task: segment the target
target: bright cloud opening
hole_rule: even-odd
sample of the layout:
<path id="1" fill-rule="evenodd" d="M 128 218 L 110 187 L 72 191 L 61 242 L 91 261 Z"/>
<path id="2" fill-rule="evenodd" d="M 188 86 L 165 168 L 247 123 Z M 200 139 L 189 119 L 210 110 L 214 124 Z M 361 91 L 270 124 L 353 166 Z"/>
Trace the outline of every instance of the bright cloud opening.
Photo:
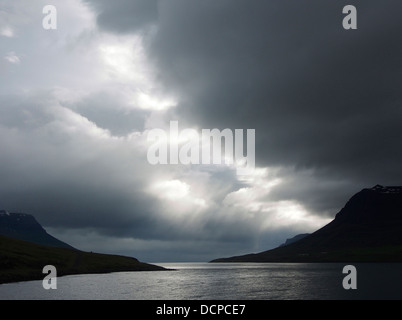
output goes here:
<path id="1" fill-rule="evenodd" d="M 99 46 L 99 54 L 105 70 L 103 75 L 105 79 L 115 84 L 120 84 L 118 88 L 128 100 L 128 105 L 132 106 L 134 109 L 138 109 L 154 111 L 164 111 L 176 106 L 178 102 L 174 98 L 166 96 L 159 91 L 152 67 L 147 58 L 142 42 L 142 37 L 135 35 L 122 38 L 117 37 L 108 39 Z"/>
<path id="2" fill-rule="evenodd" d="M 13 29 L 9 26 L 6 26 L 1 29 L 0 30 L 0 35 L 8 38 L 13 38 L 15 35 L 15 33 Z"/>
<path id="3" fill-rule="evenodd" d="M 19 65 L 21 62 L 20 58 L 16 55 L 16 53 L 12 51 L 13 52 L 9 52 L 4 58 L 6 60 L 10 63 L 13 64 Z"/>
<path id="4" fill-rule="evenodd" d="M 203 209 L 207 207 L 207 202 L 202 198 L 192 192 L 190 185 L 186 183 L 179 180 L 167 180 L 157 182 L 151 186 L 150 191 L 155 196 L 163 201 L 171 202 L 175 202 L 175 212 L 188 213 L 194 212 L 191 209 Z"/>

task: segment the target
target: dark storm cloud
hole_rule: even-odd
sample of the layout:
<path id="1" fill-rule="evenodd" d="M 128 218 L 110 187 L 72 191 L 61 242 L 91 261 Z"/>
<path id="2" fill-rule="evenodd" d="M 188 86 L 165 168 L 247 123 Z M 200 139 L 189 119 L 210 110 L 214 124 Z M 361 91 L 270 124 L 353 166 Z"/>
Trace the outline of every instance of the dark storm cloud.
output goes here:
<path id="1" fill-rule="evenodd" d="M 229 225 L 215 213 L 216 208 L 206 211 L 201 215 L 180 210 L 180 202 L 171 202 L 172 208 L 166 208 L 166 201 L 160 201 L 156 194 L 150 194 L 147 190 L 155 176 L 160 179 L 163 169 L 151 167 L 147 162 L 144 150 L 124 138 L 118 138 L 107 135 L 107 131 L 103 132 L 106 136 L 102 136 L 94 124 L 55 101 L 52 92 L 45 91 L 34 95 L 29 93 L 20 95 L 4 94 L 0 96 L 0 135 L 5 138 L 0 140 L 0 149 L 5 151 L 0 153 L 0 207 L 5 208 L 11 212 L 23 212 L 32 214 L 47 228 L 55 230 L 63 236 L 66 232 L 71 235 L 65 239 L 74 242 L 74 235 L 94 232 L 99 238 L 106 237 L 117 239 L 132 238 L 151 241 L 181 241 L 188 239 L 203 241 L 223 241 L 235 238 L 245 244 L 251 241 L 249 236 L 256 222 L 252 220 L 246 223 L 231 215 Z M 232 170 L 217 172 L 211 179 L 210 184 L 219 191 L 213 192 L 216 202 L 221 203 L 226 194 L 236 189 L 230 182 L 236 180 Z M 182 172 L 179 179 L 188 180 L 193 179 L 191 172 Z M 133 254 L 127 247 L 126 254 Z M 77 243 L 78 248 L 83 244 Z"/>
<path id="2" fill-rule="evenodd" d="M 102 0 L 99 1 L 85 0 L 83 1 L 89 3 L 99 12 L 97 19 L 98 24 L 105 30 L 116 32 L 129 33 L 151 25 L 156 22 L 158 17 L 157 8 L 157 0 L 123 0 L 112 2 L 114 1 Z"/>
<path id="3" fill-rule="evenodd" d="M 329 180 L 325 188 L 313 183 L 303 184 L 303 180 L 298 180 L 298 188 L 307 188 L 311 194 L 321 194 L 324 199 L 339 199 L 328 203 L 327 209 L 334 207 L 340 200 L 363 187 L 378 183 L 389 184 L 402 184 L 399 173 L 402 154 L 400 147 L 402 110 L 401 80 L 402 64 L 402 22 L 400 15 L 402 4 L 396 1 L 353 1 L 358 11 L 358 30 L 345 31 L 342 26 L 344 1 L 248 1 L 242 0 L 204 1 L 172 0 L 158 2 L 158 32 L 150 41 L 148 52 L 159 67 L 161 77 L 169 87 L 180 95 L 182 101 L 171 118 L 181 118 L 207 128 L 253 128 L 257 130 L 257 164 L 261 166 L 286 166 L 300 170 L 311 170 L 317 181 Z M 118 19 L 105 5 L 98 21 L 101 26 L 119 32 L 130 32 L 137 24 L 124 25 L 119 21 L 128 21 L 131 14 L 129 10 Z M 283 197 L 298 198 L 299 192 L 292 194 L 283 192 Z M 324 210 L 322 204 L 315 206 L 311 200 L 311 209 Z M 153 16 L 148 22 L 154 22 Z"/>
<path id="4" fill-rule="evenodd" d="M 311 167 L 328 165 L 340 169 L 350 166 L 359 168 L 363 155 L 366 161 L 376 163 L 394 148 L 401 131 L 398 121 L 400 117 L 400 81 L 402 44 L 398 35 L 402 24 L 396 12 L 400 12 L 402 5 L 393 3 L 386 12 L 377 10 L 385 4 L 370 5 L 359 2 L 359 31 L 347 33 L 341 26 L 342 19 L 341 6 L 333 2 L 323 4 L 318 1 L 280 2 L 255 1 L 251 2 L 237 1 L 220 2 L 212 6 L 215 10 L 210 14 L 210 2 L 176 1 L 177 6 L 163 2 L 166 14 L 175 15 L 174 19 L 163 19 L 151 52 L 158 58 L 164 76 L 185 92 L 191 92 L 177 113 L 201 122 L 207 127 L 225 127 L 256 128 L 258 133 L 258 160 L 260 164 L 279 165 L 287 164 Z M 384 151 L 372 153 L 373 149 Z"/>
<path id="5" fill-rule="evenodd" d="M 44 226 L 78 248 L 101 251 L 108 244 L 108 251 L 132 255 L 147 260 L 203 260 L 269 249 L 297 233 L 307 232 L 326 219 L 309 216 L 287 221 L 276 210 L 287 210 L 286 201 L 301 203 L 308 212 L 323 217 L 333 217 L 353 193 L 373 184 L 401 184 L 400 169 L 402 154 L 400 147 L 402 110 L 401 105 L 402 3 L 395 1 L 353 1 L 358 10 L 358 30 L 345 31 L 342 27 L 344 1 L 198 0 L 83 0 L 97 15 L 97 28 L 92 29 L 92 14 L 74 11 L 83 9 L 79 1 L 72 5 L 69 18 L 58 2 L 60 20 L 68 21 L 68 34 L 43 32 L 40 21 L 27 28 L 12 24 L 17 36 L 11 39 L 0 38 L 4 45 L 0 65 L 6 76 L 0 78 L 0 209 L 33 213 Z M 252 182 L 238 180 L 234 171 L 226 168 L 151 167 L 147 162 L 143 137 L 136 138 L 144 128 L 178 119 L 181 127 L 257 129 L 257 166 L 267 167 L 268 174 L 252 177 Z M 143 70 L 126 56 L 135 51 L 124 49 L 132 34 L 139 34 L 146 51 L 144 63 L 153 62 L 149 69 L 158 73 L 145 88 L 152 98 L 160 91 L 176 97 L 180 104 L 166 111 L 145 110 L 126 92 L 140 92 L 134 77 L 120 74 L 111 68 L 116 65 L 128 73 L 136 73 L 141 78 Z M 101 47 L 123 49 L 123 55 L 106 52 L 113 63 L 105 67 Z M 168 185 L 184 189 L 184 196 L 175 198 L 180 190 L 152 189 L 155 184 L 168 181 Z M 13 64 L 3 57 L 12 52 L 21 59 L 19 64 Z M 42 18 L 35 5 L 32 12 Z M 281 180 L 271 188 L 269 182 Z M 30 6 L 19 4 L 25 10 Z"/>

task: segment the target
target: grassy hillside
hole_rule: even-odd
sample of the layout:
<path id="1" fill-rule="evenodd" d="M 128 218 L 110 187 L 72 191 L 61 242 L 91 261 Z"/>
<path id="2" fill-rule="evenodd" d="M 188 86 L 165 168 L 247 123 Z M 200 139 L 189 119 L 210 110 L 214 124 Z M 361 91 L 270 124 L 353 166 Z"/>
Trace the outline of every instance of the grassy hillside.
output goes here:
<path id="1" fill-rule="evenodd" d="M 46 275 L 42 274 L 43 267 L 47 265 L 54 265 L 57 269 L 58 276 L 78 274 L 88 274 L 118 272 L 129 271 L 157 271 L 166 270 L 164 268 L 140 262 L 134 258 L 119 256 L 84 252 L 76 250 L 43 246 L 23 241 L 0 236 L 0 284 L 4 283 L 43 279 Z"/>

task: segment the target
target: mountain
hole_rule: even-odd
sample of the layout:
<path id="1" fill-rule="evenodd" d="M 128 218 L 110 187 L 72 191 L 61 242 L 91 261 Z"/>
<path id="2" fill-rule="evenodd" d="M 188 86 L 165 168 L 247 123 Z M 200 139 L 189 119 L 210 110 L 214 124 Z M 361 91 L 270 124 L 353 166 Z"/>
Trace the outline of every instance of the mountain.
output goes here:
<path id="1" fill-rule="evenodd" d="M 42 272 L 43 266 L 52 265 L 56 267 L 58 276 L 77 274 L 84 274 L 105 273 L 125 271 L 156 271 L 167 270 L 161 267 L 140 262 L 136 259 L 131 257 L 84 252 L 76 249 L 48 234 L 45 230 L 32 215 L 19 213 L 10 213 L 4 210 L 0 210 L 0 284 L 10 282 L 34 280 L 39 280 L 44 278 Z"/>
<path id="2" fill-rule="evenodd" d="M 119 272 L 144 271 L 162 271 L 167 270 L 161 267 L 140 262 L 135 258 L 120 256 L 84 252 L 76 249 L 60 248 L 40 245 L 16 239 L 0 236 L 0 284 L 14 282 L 37 280 L 42 280 L 45 276 L 42 272 L 43 268 L 48 265 L 56 266 L 57 276 L 61 276 L 79 274 L 89 274 Z"/>
<path id="3" fill-rule="evenodd" d="M 307 233 L 305 234 L 300 234 L 288 239 L 286 239 L 285 243 L 282 244 L 278 247 L 281 247 L 289 245 L 304 238 L 309 235 L 311 235 Z"/>
<path id="4" fill-rule="evenodd" d="M 319 230 L 307 236 L 300 240 L 285 246 L 259 253 L 213 260 L 212 262 L 346 262 L 402 262 L 402 187 L 385 187 L 378 185 L 372 188 L 364 189 L 353 196 L 336 216 L 334 220 Z"/>
<path id="5" fill-rule="evenodd" d="M 65 243 L 50 235 L 45 230 L 32 215 L 20 213 L 10 213 L 5 210 L 0 210 L 0 235 L 8 237 L 22 240 L 42 245 L 50 246 L 54 247 L 74 249 L 73 247 L 66 243 Z"/>

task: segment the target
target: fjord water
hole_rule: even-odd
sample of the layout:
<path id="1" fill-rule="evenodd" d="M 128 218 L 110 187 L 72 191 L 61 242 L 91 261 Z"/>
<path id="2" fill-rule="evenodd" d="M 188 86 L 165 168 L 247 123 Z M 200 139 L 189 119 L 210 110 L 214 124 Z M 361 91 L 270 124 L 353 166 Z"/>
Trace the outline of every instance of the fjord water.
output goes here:
<path id="1" fill-rule="evenodd" d="M 357 290 L 347 290 L 343 288 L 342 282 L 346 274 L 341 273 L 346 264 L 338 263 L 267 263 L 260 264 L 248 263 L 218 264 L 198 263 L 161 263 L 160 265 L 176 271 L 148 272 L 128 272 L 94 275 L 83 275 L 62 277 L 58 278 L 57 290 L 43 290 L 42 281 L 37 281 L 0 285 L 0 299 L 34 300 L 38 299 L 61 300 L 303 300 L 378 299 L 402 299 L 402 264 L 378 264 L 354 264 L 357 269 Z"/>

